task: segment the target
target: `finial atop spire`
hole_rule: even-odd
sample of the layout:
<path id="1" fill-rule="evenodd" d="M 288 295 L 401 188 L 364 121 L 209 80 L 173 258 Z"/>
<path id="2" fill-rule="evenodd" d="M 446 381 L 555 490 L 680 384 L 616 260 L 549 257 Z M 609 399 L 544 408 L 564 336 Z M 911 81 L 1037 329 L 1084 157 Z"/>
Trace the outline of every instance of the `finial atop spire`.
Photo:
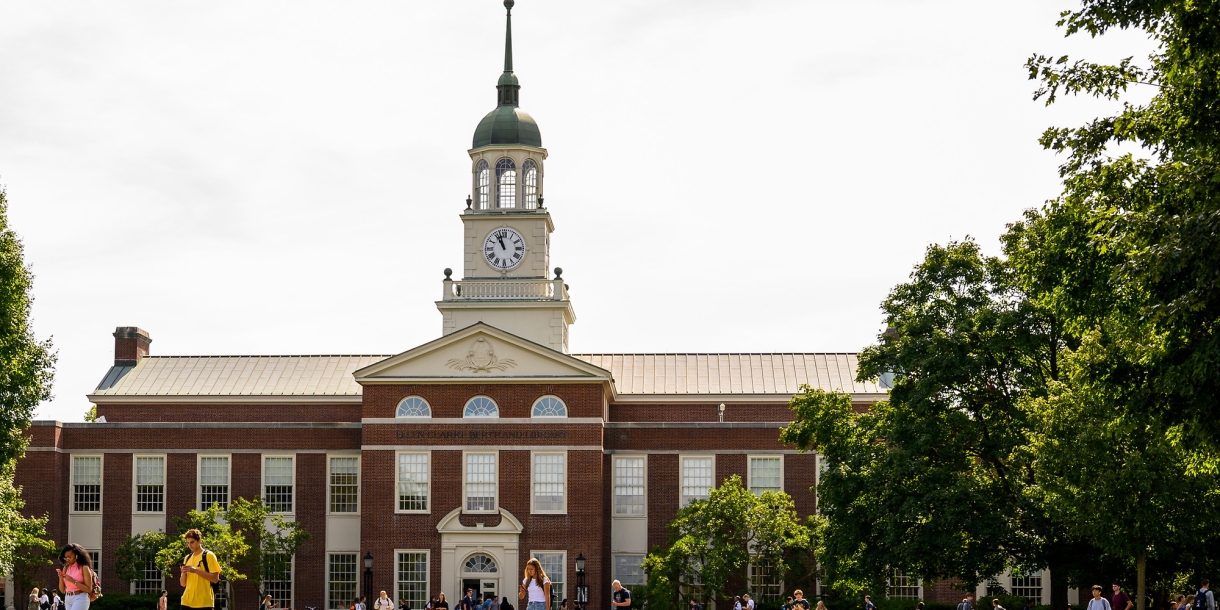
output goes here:
<path id="1" fill-rule="evenodd" d="M 515 4 L 514 0 L 504 0 L 503 4 L 507 10 L 506 21 L 506 33 L 504 67 L 504 71 L 497 84 L 498 96 L 498 105 L 509 105 L 515 107 L 519 106 L 519 82 L 513 73 L 512 56 L 511 10 Z"/>

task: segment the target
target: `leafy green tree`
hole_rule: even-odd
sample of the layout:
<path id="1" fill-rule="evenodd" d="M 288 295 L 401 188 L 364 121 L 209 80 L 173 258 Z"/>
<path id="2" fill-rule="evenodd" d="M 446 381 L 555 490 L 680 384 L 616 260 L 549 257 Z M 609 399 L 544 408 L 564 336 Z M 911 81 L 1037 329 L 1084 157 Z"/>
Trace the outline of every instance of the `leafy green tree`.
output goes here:
<path id="1" fill-rule="evenodd" d="M 130 536 L 117 548 L 114 554 L 114 565 L 117 576 L 122 580 L 129 583 L 143 579 L 143 570 L 149 561 L 157 563 L 159 553 L 169 547 L 171 541 L 169 536 L 165 533 L 160 531 L 154 531 Z M 177 575 L 168 571 L 164 572 L 169 579 Z"/>
<path id="2" fill-rule="evenodd" d="M 0 187 L 0 466 L 8 464 L 22 455 L 27 441 L 22 433 L 30 426 L 34 410 L 41 401 L 50 399 L 56 358 L 50 339 L 41 342 L 36 339 L 30 325 L 32 274 L 24 262 L 23 245 L 9 225 L 7 215 L 8 207 L 5 190 Z M 0 547 L 11 546 L 9 542 L 0 540 Z"/>
<path id="3" fill-rule="evenodd" d="M 1158 46 L 1144 63 L 1129 58 L 1112 65 L 1035 54 L 1027 63 L 1030 78 L 1041 81 L 1035 96 L 1053 104 L 1062 94 L 1077 94 L 1122 101 L 1131 87 L 1154 87 L 1154 96 L 1145 103 L 1124 102 L 1121 111 L 1074 128 L 1049 128 L 1040 139 L 1046 148 L 1067 153 L 1060 170 L 1065 189 L 1051 208 L 1086 218 L 1091 231 L 1085 248 L 1119 256 L 1112 277 L 1131 319 L 1143 328 L 1139 335 L 1151 339 L 1133 342 L 1124 366 L 1103 367 L 1089 375 L 1113 375 L 1119 385 L 1139 377 L 1147 389 L 1142 399 L 1112 405 L 1134 416 L 1156 416 L 1204 433 L 1214 446 L 1220 439 L 1220 418 L 1214 416 L 1213 397 L 1220 395 L 1220 229 L 1220 104 L 1220 6 L 1216 0 L 1084 0 L 1076 9 L 1063 12 L 1059 24 L 1069 36 L 1085 33 L 1095 38 L 1115 29 L 1142 29 Z M 1141 153 L 1122 152 L 1115 146 L 1124 145 Z"/>
<path id="4" fill-rule="evenodd" d="M 813 533 L 807 525 L 800 523 L 791 497 L 782 492 L 767 492 L 757 495 L 743 487 L 740 476 L 734 475 L 717 488 L 711 489 L 707 500 L 697 500 L 682 508 L 669 526 L 670 534 L 667 547 L 658 547 L 644 559 L 643 567 L 648 576 L 648 583 L 643 595 L 651 610 L 671 610 L 692 598 L 704 604 L 725 595 L 731 579 L 741 576 L 749 564 L 764 565 L 773 570 L 772 577 L 790 584 L 804 582 L 812 573 Z"/>
<path id="5" fill-rule="evenodd" d="M 225 519 L 225 511 L 215 503 L 205 511 L 192 510 L 186 515 L 172 518 L 175 528 L 179 535 L 168 536 L 164 547 L 156 553 L 156 563 L 164 572 L 168 578 L 178 578 L 180 574 L 178 567 L 191 552 L 181 535 L 190 529 L 199 529 L 203 538 L 202 547 L 213 552 L 221 566 L 221 577 L 229 588 L 227 593 L 232 594 L 231 583 L 249 578 L 239 568 L 250 551 L 250 544 L 242 533 L 234 530 L 230 522 Z"/>
<path id="6" fill-rule="evenodd" d="M 292 559 L 300 545 L 310 539 L 310 534 L 302 528 L 298 522 L 288 520 L 281 514 L 274 514 L 259 496 L 251 500 L 238 498 L 226 509 L 225 517 L 249 543 L 251 548 L 241 565 L 249 580 L 264 594 L 263 582 L 269 576 L 282 574 L 291 569 Z"/>
<path id="7" fill-rule="evenodd" d="M 25 517 L 20 510 L 25 506 L 20 496 L 20 488 L 13 486 L 13 475 L 14 465 L 0 467 L 0 543 L 0 575 L 12 575 L 18 592 L 25 593 L 31 589 L 38 571 L 50 565 L 58 550 L 46 531 L 47 517 Z"/>
<path id="8" fill-rule="evenodd" d="M 89 422 L 96 422 L 99 416 L 97 410 L 97 406 L 94 404 L 85 412 L 84 417 L 84 421 Z"/>

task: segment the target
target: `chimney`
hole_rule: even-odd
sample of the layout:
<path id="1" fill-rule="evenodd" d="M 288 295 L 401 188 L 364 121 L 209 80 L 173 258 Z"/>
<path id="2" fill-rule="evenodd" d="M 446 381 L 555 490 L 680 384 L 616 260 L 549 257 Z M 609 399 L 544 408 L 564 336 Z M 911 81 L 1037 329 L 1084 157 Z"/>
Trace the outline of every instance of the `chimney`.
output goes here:
<path id="1" fill-rule="evenodd" d="M 132 327 L 117 327 L 113 335 L 115 339 L 115 366 L 135 366 L 140 359 L 148 355 L 151 339 L 148 333 L 140 328 L 131 326 Z"/>

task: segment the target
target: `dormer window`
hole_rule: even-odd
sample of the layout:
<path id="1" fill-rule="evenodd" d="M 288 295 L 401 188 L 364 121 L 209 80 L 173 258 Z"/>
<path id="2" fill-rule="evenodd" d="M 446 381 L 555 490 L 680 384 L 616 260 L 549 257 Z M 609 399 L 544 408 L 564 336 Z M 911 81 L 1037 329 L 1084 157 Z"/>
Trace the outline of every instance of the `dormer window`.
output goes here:
<path id="1" fill-rule="evenodd" d="M 526 209 L 536 209 L 538 201 L 538 171 L 535 163 L 532 159 L 528 159 L 524 162 L 522 171 L 523 175 L 523 207 Z"/>
<path id="2" fill-rule="evenodd" d="M 497 161 L 495 168 L 497 184 L 497 208 L 516 208 L 517 196 L 516 190 L 517 178 L 516 166 L 512 159 L 502 158 Z"/>

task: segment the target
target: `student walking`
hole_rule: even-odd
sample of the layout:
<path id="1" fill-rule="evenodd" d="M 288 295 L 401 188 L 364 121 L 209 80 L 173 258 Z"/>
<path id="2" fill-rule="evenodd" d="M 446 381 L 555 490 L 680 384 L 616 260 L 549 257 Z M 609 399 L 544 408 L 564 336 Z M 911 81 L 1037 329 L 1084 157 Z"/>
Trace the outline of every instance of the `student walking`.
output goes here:
<path id="1" fill-rule="evenodd" d="M 373 610 L 395 610 L 394 602 L 388 596 L 386 591 L 381 590 L 378 599 L 373 602 Z"/>
<path id="2" fill-rule="evenodd" d="M 1216 610 L 1215 598 L 1209 587 L 1209 583 L 1208 579 L 1202 579 L 1200 588 L 1197 592 L 1194 599 L 1193 604 L 1195 610 Z"/>
<path id="3" fill-rule="evenodd" d="M 190 551 L 180 567 L 180 584 L 185 590 L 181 599 L 181 607 L 198 610 L 215 608 L 213 585 L 219 582 L 221 567 L 214 553 L 205 549 L 202 545 L 202 533 L 197 529 L 192 528 L 182 536 Z"/>
<path id="4" fill-rule="evenodd" d="M 96 576 L 89 555 L 79 544 L 69 543 L 60 552 L 59 559 L 64 568 L 56 570 L 59 583 L 59 589 L 65 591 L 68 600 L 67 605 L 67 610 L 88 610 Z"/>
<path id="5" fill-rule="evenodd" d="M 519 598 L 527 603 L 525 610 L 551 610 L 551 583 L 537 558 L 532 558 L 527 561 L 524 572 L 524 577 L 519 589 Z"/>
<path id="6" fill-rule="evenodd" d="M 41 605 L 40 602 L 40 591 L 38 587 L 34 587 L 30 593 L 27 605 L 27 610 L 40 610 Z"/>
<path id="7" fill-rule="evenodd" d="M 612 583 L 612 587 L 614 591 L 612 597 L 612 602 L 615 609 L 631 610 L 632 604 L 632 596 L 631 591 L 622 586 L 620 581 L 616 579 Z"/>
<path id="8" fill-rule="evenodd" d="M 1102 597 L 1102 587 L 1099 585 L 1093 585 L 1092 590 L 1093 599 L 1089 600 L 1086 610 L 1112 610 L 1109 601 Z"/>
<path id="9" fill-rule="evenodd" d="M 793 591 L 794 599 L 791 603 L 792 610 L 810 610 L 809 602 L 804 599 L 803 591 L 799 589 Z"/>
<path id="10" fill-rule="evenodd" d="M 1118 583 L 1112 583 L 1112 589 L 1113 593 L 1110 601 L 1112 610 L 1132 610 L 1134 606 L 1133 602 L 1129 595 L 1124 591 Z"/>

